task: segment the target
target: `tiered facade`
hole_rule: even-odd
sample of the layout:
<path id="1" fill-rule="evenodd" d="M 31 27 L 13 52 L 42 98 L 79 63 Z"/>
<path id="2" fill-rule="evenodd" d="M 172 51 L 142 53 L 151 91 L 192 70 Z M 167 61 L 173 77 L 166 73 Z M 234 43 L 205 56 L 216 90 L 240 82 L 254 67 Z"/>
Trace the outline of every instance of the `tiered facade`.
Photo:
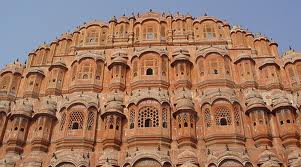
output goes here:
<path id="1" fill-rule="evenodd" d="M 238 26 L 231 26 L 225 22 L 209 16 L 194 18 L 190 15 L 157 13 L 150 11 L 139 15 L 123 16 L 118 19 L 114 17 L 107 23 L 96 21 L 84 24 L 71 33 L 66 33 L 51 43 L 42 45 L 28 55 L 27 65 L 17 61 L 6 66 L 0 73 L 0 167 L 7 167 L 126 167 L 301 167 L 300 137 L 301 77 L 301 54 L 289 49 L 283 56 L 279 55 L 276 43 L 259 34 L 255 35 Z"/>

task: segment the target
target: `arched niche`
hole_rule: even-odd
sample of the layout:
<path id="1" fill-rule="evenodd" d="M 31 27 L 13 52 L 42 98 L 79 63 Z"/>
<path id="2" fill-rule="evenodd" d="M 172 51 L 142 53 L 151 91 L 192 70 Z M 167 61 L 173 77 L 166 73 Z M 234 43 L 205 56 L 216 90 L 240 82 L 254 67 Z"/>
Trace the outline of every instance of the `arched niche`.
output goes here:
<path id="1" fill-rule="evenodd" d="M 162 167 L 160 163 L 157 161 L 153 159 L 149 158 L 144 158 L 142 159 L 141 159 L 135 162 L 136 163 L 132 166 L 135 167 Z"/>

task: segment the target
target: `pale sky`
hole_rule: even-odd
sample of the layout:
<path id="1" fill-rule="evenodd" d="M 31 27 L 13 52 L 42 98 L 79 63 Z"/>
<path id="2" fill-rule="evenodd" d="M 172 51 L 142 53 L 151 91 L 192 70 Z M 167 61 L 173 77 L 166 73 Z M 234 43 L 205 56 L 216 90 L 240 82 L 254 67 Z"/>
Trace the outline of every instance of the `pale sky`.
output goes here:
<path id="1" fill-rule="evenodd" d="M 49 1 L 33 0 L 0 0 L 0 8 L 0 68 L 18 58 L 24 61 L 31 50 L 35 49 L 44 42 L 48 43 L 64 32 L 73 31 L 75 27 L 89 21 L 97 19 L 98 20 L 107 21 L 113 16 L 119 17 L 124 14 L 129 15 L 133 12 L 135 13 L 149 11 L 149 9 L 160 12 L 170 12 L 175 13 L 178 11 L 183 14 L 190 13 L 195 17 L 204 15 L 205 11 L 209 16 L 213 16 L 226 21 L 231 25 L 241 25 L 245 28 L 254 33 L 261 33 L 278 42 L 281 53 L 290 47 L 301 52 L 301 32 L 300 27 L 301 23 L 300 19 L 301 15 L 301 0 L 203 0 L 122 0 L 118 1 L 114 0 L 105 1 L 99 0 L 53 0 Z"/>

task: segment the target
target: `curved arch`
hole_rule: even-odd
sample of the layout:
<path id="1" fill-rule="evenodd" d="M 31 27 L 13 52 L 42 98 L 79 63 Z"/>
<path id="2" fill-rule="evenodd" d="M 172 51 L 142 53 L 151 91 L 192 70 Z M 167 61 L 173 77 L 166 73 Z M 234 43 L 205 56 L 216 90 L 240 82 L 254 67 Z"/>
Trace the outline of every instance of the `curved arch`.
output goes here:
<path id="1" fill-rule="evenodd" d="M 196 55 L 196 60 L 201 56 L 205 58 L 209 55 L 213 53 L 215 53 L 223 57 L 226 55 L 228 55 L 227 52 L 228 51 L 224 49 L 219 47 L 211 46 L 207 46 L 209 47 L 204 47 L 197 50 Z M 231 62 L 232 60 L 232 59 L 228 56 L 230 59 Z"/>
<path id="2" fill-rule="evenodd" d="M 167 54 L 168 56 L 168 52 L 164 49 L 160 49 L 155 47 L 156 48 L 152 48 L 146 47 L 148 48 L 143 48 L 139 50 L 136 50 L 133 55 L 130 61 L 132 61 L 134 57 L 138 57 L 139 58 L 144 55 L 148 53 L 153 53 L 151 52 L 158 54 L 160 56 L 166 55 L 168 58 Z"/>
<path id="3" fill-rule="evenodd" d="M 226 158 L 228 159 L 225 159 L 220 162 L 219 163 L 218 167 L 244 167 L 244 166 L 239 160 L 230 158 Z"/>
<path id="4" fill-rule="evenodd" d="M 126 106 L 126 107 L 130 107 L 132 105 L 137 105 L 142 102 L 146 100 L 153 100 L 157 102 L 162 105 L 164 104 L 162 103 L 165 103 L 169 105 L 170 105 L 170 101 L 169 103 L 168 99 L 160 99 L 156 97 L 146 96 L 142 97 L 136 97 L 134 100 L 130 101 L 129 102 Z"/>
<path id="5" fill-rule="evenodd" d="M 57 165 L 54 167 L 76 167 L 73 163 L 69 162 L 62 162 Z"/>

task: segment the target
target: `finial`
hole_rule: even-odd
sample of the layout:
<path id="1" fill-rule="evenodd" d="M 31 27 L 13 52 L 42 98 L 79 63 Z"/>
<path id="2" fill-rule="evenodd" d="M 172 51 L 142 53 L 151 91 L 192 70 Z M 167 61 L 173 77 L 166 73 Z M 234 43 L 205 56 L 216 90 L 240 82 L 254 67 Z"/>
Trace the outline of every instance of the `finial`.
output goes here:
<path id="1" fill-rule="evenodd" d="M 149 12 L 152 12 L 152 9 L 150 9 Z"/>
<path id="2" fill-rule="evenodd" d="M 207 16 L 207 13 L 205 11 L 204 16 Z"/>
<path id="3" fill-rule="evenodd" d="M 290 44 L 289 46 L 289 50 L 292 50 L 292 48 Z"/>

